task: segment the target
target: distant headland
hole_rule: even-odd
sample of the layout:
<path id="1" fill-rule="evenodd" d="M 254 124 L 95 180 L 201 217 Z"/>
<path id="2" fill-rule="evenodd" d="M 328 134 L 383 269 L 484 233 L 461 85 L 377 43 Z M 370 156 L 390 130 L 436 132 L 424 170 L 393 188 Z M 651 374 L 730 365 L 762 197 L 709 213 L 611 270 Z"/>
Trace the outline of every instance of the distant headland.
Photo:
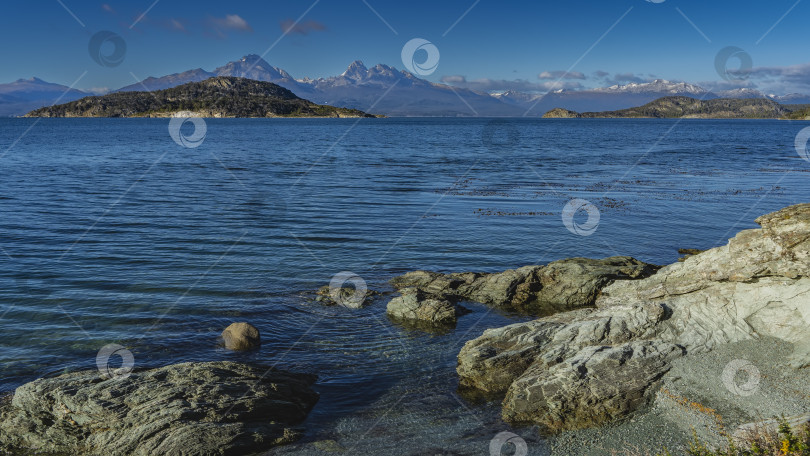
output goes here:
<path id="1" fill-rule="evenodd" d="M 219 76 L 162 90 L 134 92 L 118 92 L 106 95 L 87 97 L 68 103 L 37 109 L 28 113 L 25 117 L 172 117 L 180 115 L 187 116 L 227 118 L 239 117 L 248 118 L 283 117 L 320 117 L 343 118 L 378 117 L 359 110 L 317 104 L 299 97 L 289 90 L 273 83 L 253 80 L 244 78 Z"/>

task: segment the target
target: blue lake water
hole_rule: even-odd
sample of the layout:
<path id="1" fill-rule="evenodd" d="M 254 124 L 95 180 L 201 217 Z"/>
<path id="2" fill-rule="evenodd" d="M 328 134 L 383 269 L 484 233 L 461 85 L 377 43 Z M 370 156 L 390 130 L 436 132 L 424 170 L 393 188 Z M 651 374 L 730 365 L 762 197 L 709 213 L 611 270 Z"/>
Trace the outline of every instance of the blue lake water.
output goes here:
<path id="1" fill-rule="evenodd" d="M 389 291 L 387 279 L 413 269 L 494 271 L 575 256 L 602 257 L 627 254 L 659 265 L 676 261 L 678 247 L 707 248 L 722 245 L 739 230 L 755 227 L 754 217 L 791 204 L 810 201 L 810 164 L 798 156 L 793 140 L 806 123 L 780 121 L 457 119 L 206 119 L 207 133 L 199 148 L 183 148 L 170 138 L 167 119 L 0 119 L 0 394 L 38 377 L 95 366 L 97 352 L 104 344 L 119 343 L 134 353 L 136 369 L 178 362 L 234 359 L 317 373 L 321 400 L 305 424 L 310 431 L 301 443 L 275 452 L 315 451 L 310 442 L 328 439 L 360 452 L 405 445 L 415 453 L 449 447 L 485 451 L 489 438 L 509 427 L 499 421 L 497 407 L 466 402 L 456 394 L 455 357 L 462 344 L 487 329 L 526 319 L 474 305 L 453 331 L 439 335 L 407 330 L 386 319 L 384 298 L 361 310 L 322 306 L 307 295 L 344 270 L 360 275 L 374 290 Z M 263 347 L 253 353 L 232 353 L 217 347 L 217 335 L 232 321 L 249 321 L 262 331 Z M 562 222 L 562 209 L 573 197 L 588 200 L 599 209 L 599 224 L 591 236 L 574 235 Z M 537 449 L 544 444 L 525 429 L 519 430 Z M 430 421 L 430 438 L 414 430 Z"/>

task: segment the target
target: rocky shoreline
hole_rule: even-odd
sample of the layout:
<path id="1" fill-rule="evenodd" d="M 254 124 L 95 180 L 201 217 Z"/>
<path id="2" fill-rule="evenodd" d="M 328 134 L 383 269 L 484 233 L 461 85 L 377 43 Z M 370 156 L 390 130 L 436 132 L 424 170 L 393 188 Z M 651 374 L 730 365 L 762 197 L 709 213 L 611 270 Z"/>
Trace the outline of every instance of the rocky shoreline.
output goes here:
<path id="1" fill-rule="evenodd" d="M 681 261 L 660 268 L 626 256 L 597 259 L 573 258 L 496 273 L 441 273 L 417 270 L 390 280 L 399 295 L 389 300 L 386 311 L 391 321 L 416 330 L 447 332 L 466 314 L 465 301 L 535 316 L 531 321 L 491 329 L 466 343 L 458 354 L 457 372 L 461 390 L 500 401 L 502 419 L 516 426 L 533 425 L 550 437 L 552 454 L 605 454 L 606 449 L 671 446 L 695 432 L 702 438 L 721 445 L 730 434 L 742 439 L 749 423 L 785 414 L 802 426 L 810 409 L 810 330 L 810 204 L 798 204 L 756 219 L 761 228 L 741 231 L 724 246 L 693 253 Z M 315 377 L 232 362 L 182 363 L 134 373 L 120 378 L 102 378 L 97 371 L 72 373 L 34 381 L 18 388 L 11 400 L 0 401 L 0 453 L 35 451 L 54 454 L 249 454 L 294 441 L 302 434 L 298 426 L 316 404 Z M 226 345 L 235 349 L 255 349 L 262 342 L 256 329 L 240 322 L 222 333 Z M 341 304 L 352 290 L 319 290 L 324 305 Z M 363 296 L 355 302 L 357 308 L 367 303 Z"/>
<path id="2" fill-rule="evenodd" d="M 810 364 L 810 334 L 806 328 L 810 319 L 810 204 L 790 207 L 756 219 L 763 228 L 742 231 L 725 246 L 709 250 L 663 268 L 650 277 L 638 280 L 618 280 L 603 288 L 593 308 L 581 309 L 489 331 L 464 345 L 458 358 L 458 373 L 463 382 L 492 393 L 505 393 L 501 411 L 505 420 L 518 423 L 535 423 L 552 432 L 593 427 L 625 418 L 654 399 L 664 377 L 676 360 L 690 354 L 705 353 L 726 344 L 769 337 L 793 344 L 793 351 L 787 359 L 780 360 L 785 369 L 794 369 L 797 375 L 806 376 L 808 372 L 798 370 Z"/>

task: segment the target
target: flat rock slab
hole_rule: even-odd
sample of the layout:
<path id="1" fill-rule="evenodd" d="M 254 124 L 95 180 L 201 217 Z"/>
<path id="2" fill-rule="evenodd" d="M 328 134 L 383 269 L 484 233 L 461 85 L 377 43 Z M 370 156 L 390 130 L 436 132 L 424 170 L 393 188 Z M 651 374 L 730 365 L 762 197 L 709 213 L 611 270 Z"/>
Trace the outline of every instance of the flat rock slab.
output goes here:
<path id="1" fill-rule="evenodd" d="M 607 346 L 602 347 L 594 346 L 584 349 L 569 359 L 550 368 L 544 366 L 531 368 L 513 383 L 503 403 L 503 418 L 511 422 L 537 422 L 553 432 L 597 426 L 626 416 L 648 402 L 660 379 L 668 371 L 670 362 L 683 355 L 683 348 L 673 344 L 659 344 L 649 341 L 637 341 L 613 347 Z"/>
<path id="2" fill-rule="evenodd" d="M 248 454 L 265 450 L 273 446 L 294 441 L 301 435 L 293 426 L 303 420 L 318 400 L 318 395 L 310 388 L 317 378 L 312 375 L 290 373 L 231 362 L 179 363 L 178 364 L 134 373 L 125 378 L 102 379 L 98 371 L 77 372 L 31 382 L 18 388 L 11 401 L 0 408 L 0 452 L 35 452 L 41 454 L 124 455 L 217 455 Z"/>

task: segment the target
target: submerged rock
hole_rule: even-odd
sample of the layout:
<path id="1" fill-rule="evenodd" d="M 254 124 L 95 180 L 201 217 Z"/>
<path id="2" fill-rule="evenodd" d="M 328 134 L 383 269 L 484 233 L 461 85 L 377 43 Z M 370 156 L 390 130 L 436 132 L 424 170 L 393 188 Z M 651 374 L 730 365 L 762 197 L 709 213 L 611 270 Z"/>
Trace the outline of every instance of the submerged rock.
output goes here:
<path id="1" fill-rule="evenodd" d="M 679 263 L 684 261 L 688 258 L 695 255 L 699 254 L 705 251 L 705 250 L 686 248 L 679 248 L 678 250 L 678 254 L 683 255 L 683 256 L 678 259 Z"/>
<path id="2" fill-rule="evenodd" d="M 680 262 L 665 267 L 652 276 L 639 280 L 617 280 L 603 288 L 595 299 L 596 309 L 588 308 L 558 314 L 533 321 L 485 331 L 482 336 L 466 343 L 459 354 L 457 371 L 463 386 L 505 395 L 502 414 L 506 420 L 538 423 L 553 431 L 588 427 L 626 416 L 652 399 L 661 376 L 668 371 L 673 360 L 687 353 L 702 353 L 724 344 L 770 336 L 795 344 L 794 352 L 786 363 L 798 369 L 810 364 L 810 238 L 810 203 L 790 207 L 756 219 L 763 228 L 742 231 L 725 246 L 698 253 Z M 577 291 L 574 296 L 591 296 Z"/>
<path id="3" fill-rule="evenodd" d="M 257 328 L 245 322 L 237 322 L 230 325 L 222 332 L 221 336 L 226 348 L 232 350 L 247 350 L 259 347 L 261 344 L 260 334 Z"/>
<path id="4" fill-rule="evenodd" d="M 0 451 L 98 455 L 141 455 L 164 454 L 202 455 L 219 454 L 226 455 L 259 452 L 274 446 L 296 440 L 301 434 L 294 426 L 302 421 L 318 400 L 318 394 L 311 389 L 315 376 L 254 367 L 234 362 L 179 363 L 178 364 L 134 373 L 125 378 L 103 380 L 96 371 L 77 372 L 31 382 L 18 388 L 10 402 L 0 406 Z"/>
<path id="5" fill-rule="evenodd" d="M 391 283 L 398 289 L 413 287 L 427 294 L 440 297 L 449 301 L 467 300 L 540 316 L 583 307 L 593 306 L 602 288 L 616 280 L 639 279 L 652 275 L 659 267 L 628 257 L 611 257 L 603 259 L 574 258 L 556 261 L 544 266 L 527 266 L 498 273 L 460 273 L 444 274 L 426 271 L 415 271 L 392 279 Z"/>
<path id="6" fill-rule="evenodd" d="M 387 304 L 387 314 L 395 320 L 407 320 L 423 322 L 431 325 L 448 326 L 456 325 L 457 318 L 464 310 L 460 307 L 444 299 L 429 295 L 415 288 L 406 288 L 401 290 L 402 295 L 394 298 Z"/>
<path id="7" fill-rule="evenodd" d="M 371 290 L 361 290 L 359 291 L 352 287 L 346 286 L 332 288 L 328 285 L 317 289 L 315 300 L 327 306 L 334 306 L 338 305 L 354 309 L 361 308 L 371 303 L 374 298 L 380 295 L 379 292 Z"/>

